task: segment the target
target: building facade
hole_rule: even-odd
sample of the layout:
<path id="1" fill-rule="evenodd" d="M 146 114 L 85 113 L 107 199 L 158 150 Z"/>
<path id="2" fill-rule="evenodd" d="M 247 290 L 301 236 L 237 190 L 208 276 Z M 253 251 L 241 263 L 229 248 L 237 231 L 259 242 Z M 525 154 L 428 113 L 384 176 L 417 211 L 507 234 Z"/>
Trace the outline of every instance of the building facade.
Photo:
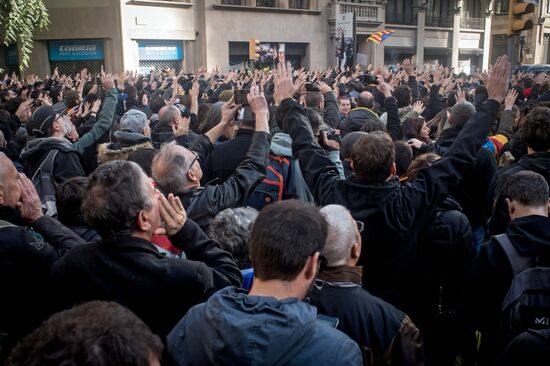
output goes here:
<path id="1" fill-rule="evenodd" d="M 340 14 L 355 13 L 358 57 L 361 63 L 374 65 L 393 64 L 410 57 L 419 65 L 427 63 L 439 63 L 469 73 L 487 68 L 490 59 L 489 46 L 491 39 L 493 2 L 484 0 L 276 0 L 44 0 L 50 13 L 51 23 L 47 30 L 36 34 L 29 72 L 41 75 L 51 74 L 56 66 L 64 73 L 75 73 L 83 67 L 98 72 L 102 64 L 108 72 L 121 72 L 125 70 L 139 70 L 145 73 L 152 68 L 170 67 L 190 72 L 201 66 L 240 69 L 250 66 L 248 59 L 248 41 L 255 38 L 266 44 L 285 44 L 285 56 L 297 67 L 316 68 L 336 65 L 335 45 L 336 19 Z M 9 70 L 16 69 L 18 60 L 17 45 L 0 48 L 0 65 Z M 384 29 L 394 30 L 395 34 L 380 45 L 367 41 L 369 35 Z"/>
<path id="2" fill-rule="evenodd" d="M 549 46 L 550 34 L 550 0 L 530 1 L 536 5 L 534 13 L 524 16 L 533 21 L 533 30 L 521 32 L 524 38 L 522 63 L 527 64 L 550 64 L 550 50 Z M 508 38 L 507 32 L 509 0 L 493 0 L 491 10 L 492 14 L 491 43 L 491 60 L 494 61 L 499 56 L 507 53 Z"/>

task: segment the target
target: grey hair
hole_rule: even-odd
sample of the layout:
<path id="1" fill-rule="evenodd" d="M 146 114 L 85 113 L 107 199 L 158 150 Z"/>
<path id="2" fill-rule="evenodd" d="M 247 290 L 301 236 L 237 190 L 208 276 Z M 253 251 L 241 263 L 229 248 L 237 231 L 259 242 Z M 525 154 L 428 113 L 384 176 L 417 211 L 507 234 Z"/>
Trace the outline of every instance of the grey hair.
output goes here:
<path id="1" fill-rule="evenodd" d="M 100 166 L 90 175 L 88 187 L 82 204 L 82 208 L 86 222 L 99 233 L 102 238 L 108 239 L 121 235 L 130 235 L 137 231 L 137 217 L 141 211 L 151 209 L 152 203 L 147 187 L 146 175 L 136 163 L 127 161 L 115 160 L 106 163 Z"/>
<path id="2" fill-rule="evenodd" d="M 182 153 L 176 150 L 178 145 L 173 141 L 163 145 L 153 160 L 152 169 L 152 175 L 160 190 L 166 194 L 171 193 L 175 194 L 181 192 L 188 183 L 187 174 L 186 174 L 190 167 L 190 163 Z"/>
<path id="3" fill-rule="evenodd" d="M 345 265 L 350 256 L 351 250 L 356 241 L 356 224 L 350 214 L 349 210 L 340 205 L 332 204 L 321 208 L 321 213 L 328 222 L 328 230 L 327 241 L 322 253 L 327 260 L 327 265 L 330 267 Z"/>
<path id="4" fill-rule="evenodd" d="M 461 102 L 457 103 L 451 108 L 450 113 L 450 120 L 449 122 L 451 126 L 455 128 L 460 129 L 465 125 L 467 121 L 475 115 L 476 110 L 473 104 L 465 101 L 466 102 Z"/>
<path id="5" fill-rule="evenodd" d="M 159 123 L 167 125 L 171 124 L 174 119 L 176 119 L 181 112 L 178 108 L 172 105 L 168 106 L 167 106 L 165 111 L 162 115 L 162 118 L 160 118 Z"/>
<path id="6" fill-rule="evenodd" d="M 251 266 L 248 256 L 248 243 L 253 225 L 258 215 L 258 211 L 250 207 L 241 207 L 233 209 L 229 208 L 220 212 L 210 224 L 208 228 L 208 235 L 212 240 L 216 240 L 222 247 L 225 250 L 231 253 L 240 269 L 250 268 Z"/>

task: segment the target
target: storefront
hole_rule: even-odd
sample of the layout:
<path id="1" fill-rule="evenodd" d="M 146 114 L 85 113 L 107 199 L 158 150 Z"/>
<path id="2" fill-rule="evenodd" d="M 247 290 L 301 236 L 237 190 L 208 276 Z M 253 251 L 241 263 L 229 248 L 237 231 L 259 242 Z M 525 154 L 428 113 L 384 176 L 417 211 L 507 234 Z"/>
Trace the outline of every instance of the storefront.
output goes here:
<path id="1" fill-rule="evenodd" d="M 90 73 L 99 73 L 104 62 L 104 41 L 101 39 L 89 39 L 87 40 L 67 40 L 49 41 L 49 56 L 51 72 L 57 67 L 60 73 L 71 75 L 76 74 L 85 67 Z"/>
<path id="2" fill-rule="evenodd" d="M 138 46 L 139 69 L 140 73 L 147 74 L 152 70 L 164 69 L 169 68 L 179 71 L 182 66 L 182 62 L 184 58 L 183 45 L 183 40 L 137 40 Z"/>

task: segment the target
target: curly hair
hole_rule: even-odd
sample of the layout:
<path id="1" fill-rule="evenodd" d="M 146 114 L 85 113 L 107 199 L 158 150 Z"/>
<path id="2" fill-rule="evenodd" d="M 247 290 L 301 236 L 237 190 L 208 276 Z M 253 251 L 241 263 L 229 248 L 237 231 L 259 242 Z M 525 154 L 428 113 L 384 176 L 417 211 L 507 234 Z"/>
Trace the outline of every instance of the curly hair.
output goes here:
<path id="1" fill-rule="evenodd" d="M 64 365 L 70 366 L 77 365 L 99 366 L 108 365 L 131 366 L 149 366 L 155 357 L 160 361 L 163 348 L 160 338 L 152 333 L 146 324 L 128 309 L 114 302 L 92 301 L 58 313 L 54 314 L 32 333 L 21 340 L 13 350 L 5 364 L 12 366 L 24 366 L 41 365 L 45 366 Z"/>
<path id="2" fill-rule="evenodd" d="M 220 212 L 211 223 L 208 228 L 208 236 L 219 243 L 224 249 L 232 254 L 239 268 L 244 269 L 250 268 L 251 266 L 248 256 L 248 243 L 253 225 L 258 215 L 258 211 L 250 207 L 240 207 L 233 209 L 229 208 Z"/>
<path id="3" fill-rule="evenodd" d="M 544 107 L 535 107 L 526 115 L 521 125 L 520 131 L 520 135 L 530 148 L 537 152 L 544 152 L 550 150 L 550 108 Z"/>

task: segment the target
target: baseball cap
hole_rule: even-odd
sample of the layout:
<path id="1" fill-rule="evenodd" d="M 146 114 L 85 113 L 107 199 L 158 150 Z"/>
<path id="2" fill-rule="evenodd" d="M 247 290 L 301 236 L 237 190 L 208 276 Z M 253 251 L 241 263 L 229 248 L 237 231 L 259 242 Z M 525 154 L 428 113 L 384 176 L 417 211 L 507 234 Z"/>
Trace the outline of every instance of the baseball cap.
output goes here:
<path id="1" fill-rule="evenodd" d="M 35 136 L 40 137 L 44 137 L 48 135 L 48 132 L 54 122 L 59 116 L 51 106 L 41 106 L 35 110 L 27 124 L 27 130 L 29 134 Z"/>
<path id="2" fill-rule="evenodd" d="M 124 114 L 121 118 L 120 123 L 120 127 L 121 131 L 126 131 L 131 132 L 138 133 L 142 134 L 147 122 L 147 118 L 146 114 L 136 109 L 131 109 Z"/>

